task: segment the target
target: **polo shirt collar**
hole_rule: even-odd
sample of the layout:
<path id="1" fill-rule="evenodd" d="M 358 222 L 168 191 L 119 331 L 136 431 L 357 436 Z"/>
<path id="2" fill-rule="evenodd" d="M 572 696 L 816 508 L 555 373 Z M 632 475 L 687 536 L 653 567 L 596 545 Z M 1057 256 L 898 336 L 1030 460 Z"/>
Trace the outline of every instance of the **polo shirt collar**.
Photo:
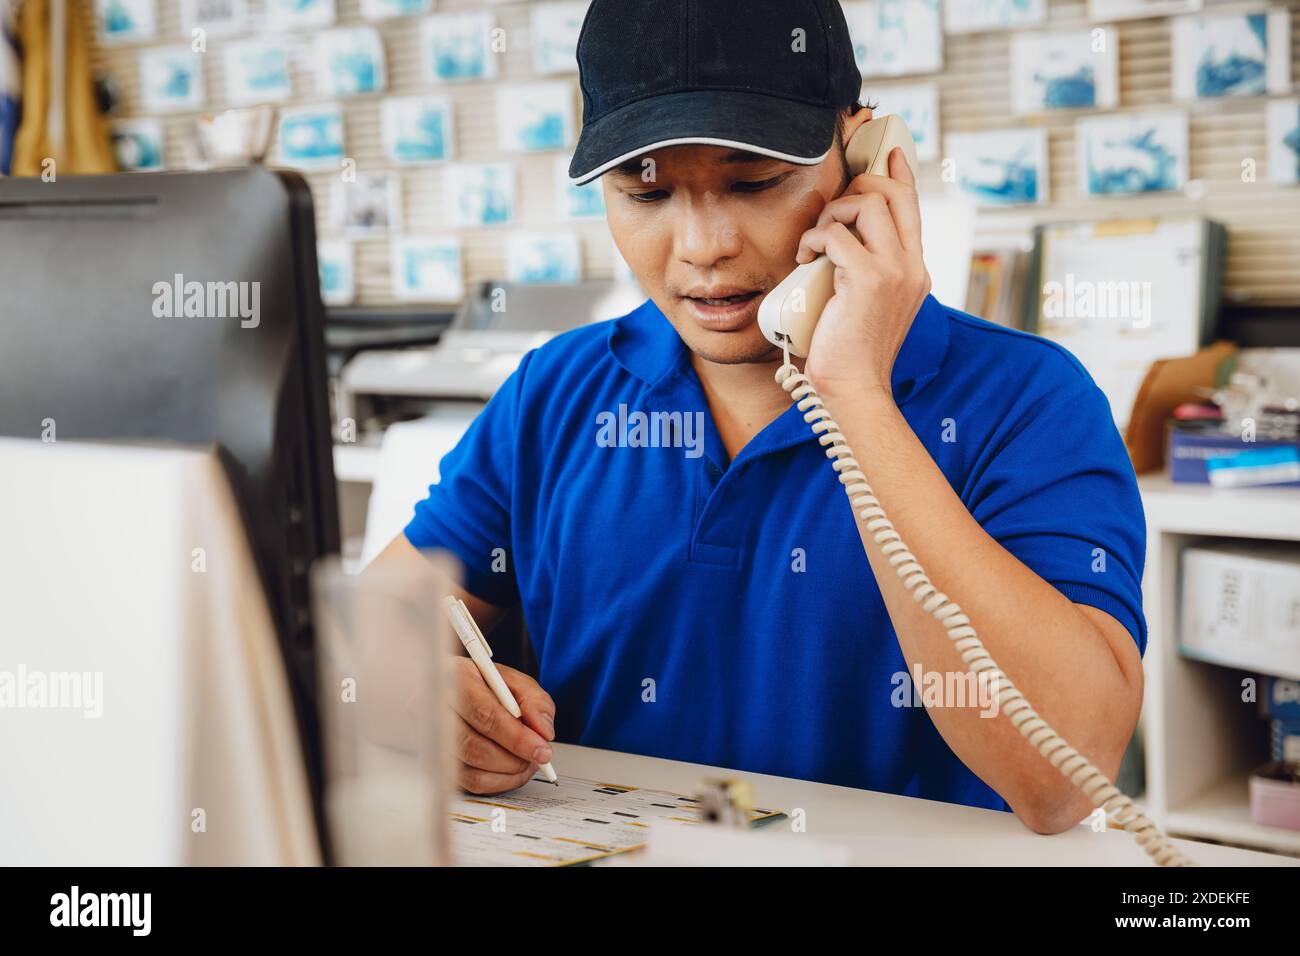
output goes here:
<path id="1" fill-rule="evenodd" d="M 914 320 L 895 360 L 891 380 L 892 392 L 897 402 L 905 401 L 917 393 L 937 376 L 946 359 L 949 346 L 949 321 L 947 311 L 932 295 L 927 295 Z"/>
<path id="2" fill-rule="evenodd" d="M 608 343 L 611 354 L 629 372 L 650 386 L 656 385 L 685 363 L 687 349 L 675 329 L 651 299 L 647 299 L 640 307 L 611 323 Z M 946 357 L 949 343 L 948 319 L 944 307 L 928 294 L 911 326 L 895 361 L 892 377 L 893 394 L 899 403 L 905 402 L 936 377 Z"/>

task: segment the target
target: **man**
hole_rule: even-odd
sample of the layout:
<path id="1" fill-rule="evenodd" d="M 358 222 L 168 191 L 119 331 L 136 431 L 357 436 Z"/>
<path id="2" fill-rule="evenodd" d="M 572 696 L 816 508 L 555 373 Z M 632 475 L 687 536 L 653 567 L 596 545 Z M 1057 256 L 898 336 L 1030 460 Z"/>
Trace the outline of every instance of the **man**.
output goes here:
<path id="1" fill-rule="evenodd" d="M 940 625 L 915 603 L 858 522 L 816 438 L 773 377 L 782 355 L 759 334 L 759 301 L 798 263 L 825 252 L 836 263 L 835 295 L 822 316 L 804 369 L 826 401 L 894 525 L 935 582 L 965 609 L 991 654 L 1047 721 L 1105 773 L 1114 776 L 1139 714 L 1145 629 L 1140 596 L 1145 524 L 1133 474 L 1104 397 L 1065 349 L 946 308 L 930 297 L 913 173 L 899 152 L 890 157 L 890 176 L 848 176 L 842 145 L 868 119 L 843 15 L 835 0 L 594 0 L 578 46 L 585 121 L 569 174 L 579 182 L 602 176 L 609 229 L 650 299 L 629 315 L 565 334 L 528 355 L 441 467 L 441 478 L 381 562 L 422 561 L 418 548 L 449 548 L 466 566 L 464 599 L 485 627 L 521 602 L 539 664 L 538 680 L 508 670 L 525 721 L 509 719 L 466 659 L 458 661 L 461 785 L 478 793 L 521 786 L 559 738 L 577 743 L 1013 811 L 1034 831 L 1055 833 L 1080 821 L 1092 807 L 1011 725 L 977 702 L 930 694 L 929 674 L 951 689 L 966 668 Z M 664 442 L 635 435 L 644 421 L 673 422 Z"/>

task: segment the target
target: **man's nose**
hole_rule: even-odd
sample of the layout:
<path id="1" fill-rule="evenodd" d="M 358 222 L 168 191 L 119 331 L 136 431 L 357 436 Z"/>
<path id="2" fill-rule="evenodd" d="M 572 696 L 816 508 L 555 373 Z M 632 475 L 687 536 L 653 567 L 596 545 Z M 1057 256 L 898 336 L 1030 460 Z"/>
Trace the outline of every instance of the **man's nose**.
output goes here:
<path id="1" fill-rule="evenodd" d="M 688 199 L 682 214 L 677 219 L 675 242 L 677 258 L 681 261 L 698 267 L 710 267 L 723 259 L 735 257 L 740 254 L 742 242 L 740 229 L 716 196 L 710 193 L 696 198 Z"/>

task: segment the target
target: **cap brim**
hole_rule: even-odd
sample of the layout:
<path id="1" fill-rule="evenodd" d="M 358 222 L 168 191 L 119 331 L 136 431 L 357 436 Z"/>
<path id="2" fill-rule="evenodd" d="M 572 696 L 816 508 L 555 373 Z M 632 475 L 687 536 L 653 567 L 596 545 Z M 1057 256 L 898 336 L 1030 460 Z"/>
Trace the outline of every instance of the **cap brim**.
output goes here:
<path id="1" fill-rule="evenodd" d="M 569 177 L 576 186 L 587 183 L 623 162 L 651 150 L 678 145 L 710 145 L 739 149 L 802 165 L 813 165 L 823 160 L 833 147 L 837 110 L 744 91 L 697 90 L 671 93 L 631 103 L 583 127 L 569 167 Z"/>

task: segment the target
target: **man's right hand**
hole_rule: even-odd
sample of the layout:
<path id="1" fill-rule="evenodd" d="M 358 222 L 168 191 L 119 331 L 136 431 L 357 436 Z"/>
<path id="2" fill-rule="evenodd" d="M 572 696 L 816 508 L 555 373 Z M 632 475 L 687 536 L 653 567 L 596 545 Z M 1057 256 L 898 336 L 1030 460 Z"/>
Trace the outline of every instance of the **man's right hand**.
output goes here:
<path id="1" fill-rule="evenodd" d="M 456 656 L 452 660 L 456 712 L 459 716 L 456 738 L 459 784 L 464 790 L 478 794 L 500 793 L 518 788 L 529 780 L 539 765 L 552 760 L 550 741 L 554 739 L 555 703 L 534 679 L 519 671 L 505 666 L 497 667 L 520 707 L 522 720 L 511 715 L 487 686 L 477 668 L 468 657 Z"/>

